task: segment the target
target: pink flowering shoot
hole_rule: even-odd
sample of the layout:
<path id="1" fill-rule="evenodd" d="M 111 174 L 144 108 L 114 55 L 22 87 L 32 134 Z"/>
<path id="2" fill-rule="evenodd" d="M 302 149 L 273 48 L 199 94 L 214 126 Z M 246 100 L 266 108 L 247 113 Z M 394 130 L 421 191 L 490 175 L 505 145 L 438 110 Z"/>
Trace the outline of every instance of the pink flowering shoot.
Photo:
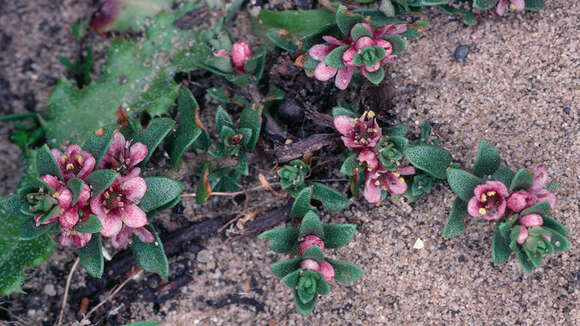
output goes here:
<path id="1" fill-rule="evenodd" d="M 523 0 L 499 0 L 499 1 L 496 7 L 496 13 L 502 17 L 505 13 L 507 7 L 508 7 L 512 10 L 518 11 L 523 11 L 525 8 L 525 1 Z"/>
<path id="2" fill-rule="evenodd" d="M 520 190 L 511 194 L 507 202 L 508 208 L 514 212 L 519 212 L 540 202 L 547 201 L 552 209 L 556 206 L 556 198 L 554 191 L 546 189 L 549 183 L 549 176 L 545 167 L 539 167 L 537 168 L 532 168 L 531 171 L 533 174 L 533 184 L 531 188 L 527 190 Z"/>
<path id="3" fill-rule="evenodd" d="M 528 214 L 518 219 L 518 223 L 519 223 L 521 228 L 520 231 L 517 241 L 519 244 L 523 244 L 526 240 L 528 237 L 528 228 L 541 226 L 543 224 L 543 220 L 541 216 L 537 214 Z"/>
<path id="4" fill-rule="evenodd" d="M 469 200 L 467 209 L 469 214 L 474 217 L 480 217 L 489 220 L 499 220 L 505 213 L 507 204 L 508 190 L 504 184 L 498 181 L 487 181 L 486 183 L 476 186 L 474 190 L 474 196 Z"/>
<path id="5" fill-rule="evenodd" d="M 365 199 L 370 203 L 378 203 L 381 199 L 381 194 L 383 190 L 388 192 L 390 194 L 402 195 L 406 192 L 408 187 L 402 175 L 411 175 L 415 174 L 415 169 L 410 166 L 408 167 L 400 168 L 395 171 L 387 170 L 381 167 L 371 171 L 367 171 L 365 174 L 366 179 L 365 182 L 365 186 L 363 194 Z"/>
<path id="6" fill-rule="evenodd" d="M 81 147 L 75 144 L 68 146 L 64 153 L 57 149 L 52 149 L 51 152 L 60 168 L 65 181 L 67 181 L 73 178 L 78 178 L 83 180 L 92 173 L 95 166 L 95 158 L 89 153 L 81 149 Z"/>
<path id="7" fill-rule="evenodd" d="M 343 115 L 337 116 L 334 120 L 334 126 L 342 135 L 343 142 L 346 147 L 352 150 L 358 151 L 366 149 L 373 149 L 377 144 L 381 137 L 382 133 L 375 118 L 375 113 L 372 111 L 367 111 L 362 114 L 360 118 L 354 118 Z"/>
<path id="8" fill-rule="evenodd" d="M 131 237 L 133 233 L 143 242 L 147 243 L 151 243 L 155 241 L 153 234 L 144 227 L 132 228 L 126 225 L 123 225 L 122 228 L 115 236 L 111 237 L 111 243 L 115 248 L 120 249 L 126 249 L 127 245 L 131 243 Z"/>
<path id="9" fill-rule="evenodd" d="M 99 169 L 111 169 L 117 172 L 122 176 L 139 176 L 141 169 L 135 166 L 140 163 L 147 157 L 148 151 L 147 147 L 143 143 L 137 142 L 133 144 L 126 140 L 122 133 L 118 131 L 116 131 L 113 136 L 113 140 L 106 153 L 99 164 Z"/>

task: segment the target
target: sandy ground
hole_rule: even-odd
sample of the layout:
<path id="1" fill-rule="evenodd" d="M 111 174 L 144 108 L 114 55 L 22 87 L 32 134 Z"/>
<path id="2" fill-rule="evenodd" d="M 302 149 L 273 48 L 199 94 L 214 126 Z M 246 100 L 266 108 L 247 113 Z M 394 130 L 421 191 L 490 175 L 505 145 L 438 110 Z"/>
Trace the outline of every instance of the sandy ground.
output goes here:
<path id="1" fill-rule="evenodd" d="M 514 257 L 505 265 L 493 266 L 490 255 L 492 227 L 487 221 L 467 219 L 467 233 L 452 240 L 443 239 L 440 234 L 454 197 L 447 187 L 439 187 L 430 195 L 412 205 L 386 203 L 377 208 L 365 205 L 323 218 L 332 223 L 341 223 L 357 218 L 361 221 L 358 232 L 350 245 L 333 252 L 331 257 L 356 263 L 364 267 L 366 273 L 362 280 L 351 284 L 331 283 L 331 294 L 321 299 L 311 317 L 303 318 L 294 311 L 291 290 L 269 272 L 268 265 L 285 257 L 266 250 L 264 242 L 250 239 L 234 242 L 215 237 L 204 240 L 205 249 L 196 255 L 185 255 L 179 259 L 190 258 L 195 280 L 181 290 L 183 294 L 153 310 L 153 304 L 134 303 L 131 307 L 131 321 L 163 319 L 166 325 L 458 325 L 580 325 L 580 264 L 579 235 L 580 167 L 576 162 L 580 157 L 580 73 L 579 24 L 580 5 L 571 1 L 548 1 L 547 8 L 540 13 L 510 14 L 502 18 L 489 18 L 469 28 L 455 18 L 435 13 L 430 19 L 430 27 L 417 39 L 412 41 L 390 72 L 398 90 L 395 110 L 401 122 L 410 124 L 415 131 L 424 120 L 434 122 L 434 131 L 457 161 L 467 164 L 473 163 L 477 144 L 484 137 L 497 146 L 508 167 L 516 168 L 544 165 L 559 183 L 559 200 L 554 216 L 569 228 L 572 249 L 565 253 L 549 256 L 544 267 L 524 276 Z M 40 99 L 46 99 L 48 84 L 9 77 L 12 70 L 21 68 L 21 60 L 8 59 L 5 54 L 10 52 L 34 58 L 40 64 L 46 64 L 27 48 L 19 49 L 18 36 L 13 35 L 11 46 L 1 49 L 0 76 L 11 82 L 10 93 L 16 111 L 22 110 L 24 93 L 29 89 Z M 469 45 L 471 50 L 465 61 L 457 62 L 453 59 L 454 49 L 461 44 Z M 0 181 L 14 177 L 16 161 L 6 161 L 0 172 Z M 226 304 L 217 310 L 216 303 L 229 298 L 247 298 L 246 304 Z M 44 73 L 48 76 L 57 76 L 63 72 L 49 65 Z M 412 249 L 418 238 L 425 242 L 424 249 Z M 194 204 L 185 202 L 186 211 L 199 209 Z M 4 128 L 1 149 L 13 148 L 6 144 Z M 18 79 L 24 86 L 12 86 Z M 68 17 L 67 25 L 77 18 Z M 43 101 L 34 108 L 41 109 Z"/>

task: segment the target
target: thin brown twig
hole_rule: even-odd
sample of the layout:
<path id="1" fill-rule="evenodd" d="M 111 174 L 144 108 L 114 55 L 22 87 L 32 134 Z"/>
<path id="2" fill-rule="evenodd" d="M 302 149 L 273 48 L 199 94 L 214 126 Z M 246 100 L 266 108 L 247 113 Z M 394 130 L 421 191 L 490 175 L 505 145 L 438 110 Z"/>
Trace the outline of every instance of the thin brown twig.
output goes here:
<path id="1" fill-rule="evenodd" d="M 264 187 L 260 185 L 255 187 L 235 192 L 212 192 L 211 191 L 210 196 L 235 196 L 249 192 L 254 191 L 265 189 Z M 196 193 L 186 193 L 181 195 L 181 198 L 194 198 L 196 197 Z M 270 185 L 278 185 L 281 183 L 277 182 L 275 183 L 270 183 Z"/>
<path id="2" fill-rule="evenodd" d="M 70 287 L 72 276 L 77 267 L 80 262 L 80 258 L 77 257 L 70 271 L 66 281 L 65 290 L 60 312 L 59 317 L 57 324 L 59 326 L 63 325 L 62 324 L 64 313 L 67 303 L 68 295 Z"/>
<path id="3" fill-rule="evenodd" d="M 143 270 L 140 270 L 139 272 L 133 275 L 128 277 L 125 281 L 111 291 L 111 294 L 110 294 L 102 301 L 93 308 L 83 317 L 83 321 L 88 319 L 96 310 L 109 301 L 127 284 L 130 280 L 138 278 L 143 272 Z"/>

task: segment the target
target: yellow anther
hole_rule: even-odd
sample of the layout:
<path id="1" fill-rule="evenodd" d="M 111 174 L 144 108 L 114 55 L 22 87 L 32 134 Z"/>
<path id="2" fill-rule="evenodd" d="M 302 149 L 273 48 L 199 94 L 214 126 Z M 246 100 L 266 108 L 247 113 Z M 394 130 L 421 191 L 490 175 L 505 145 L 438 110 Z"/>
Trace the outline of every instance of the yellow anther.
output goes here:
<path id="1" fill-rule="evenodd" d="M 404 184 L 405 182 L 404 178 L 400 177 L 402 178 L 399 178 L 398 182 L 399 180 L 399 183 Z"/>
<path id="2" fill-rule="evenodd" d="M 74 165 L 72 163 L 68 163 L 66 166 L 66 170 L 70 170 L 74 169 Z"/>
<path id="3" fill-rule="evenodd" d="M 84 160 L 83 161 L 83 157 L 80 155 L 75 155 L 74 158 L 79 165 L 82 165 Z"/>
<path id="4" fill-rule="evenodd" d="M 368 114 L 367 114 L 369 118 L 373 118 L 375 117 L 375 113 L 372 111 L 368 111 Z"/>
<path id="5" fill-rule="evenodd" d="M 387 190 L 389 189 L 385 186 L 383 186 L 382 189 L 386 191 Z"/>
<path id="6" fill-rule="evenodd" d="M 495 191 L 491 191 L 486 194 L 491 197 L 492 196 L 496 195 L 496 192 Z"/>
<path id="7" fill-rule="evenodd" d="M 481 202 L 486 202 L 487 201 L 487 197 L 486 194 L 482 194 L 481 198 Z"/>
<path id="8" fill-rule="evenodd" d="M 380 184 L 381 183 L 377 180 L 375 183 L 376 186 L 379 186 Z"/>
<path id="9" fill-rule="evenodd" d="M 65 164 L 68 160 L 68 156 L 66 155 L 62 155 L 61 158 L 61 164 Z"/>
<path id="10" fill-rule="evenodd" d="M 517 7 L 513 4 L 510 4 L 510 9 L 515 10 L 516 8 Z"/>
<path id="11" fill-rule="evenodd" d="M 400 177 L 400 173 L 396 172 L 393 172 L 393 175 L 396 177 Z"/>
<path id="12" fill-rule="evenodd" d="M 485 208 L 480 208 L 479 211 L 480 215 L 485 215 L 487 212 Z"/>
<path id="13" fill-rule="evenodd" d="M 127 222 L 128 218 L 128 216 L 126 215 L 122 215 L 122 217 L 121 217 L 124 222 Z"/>

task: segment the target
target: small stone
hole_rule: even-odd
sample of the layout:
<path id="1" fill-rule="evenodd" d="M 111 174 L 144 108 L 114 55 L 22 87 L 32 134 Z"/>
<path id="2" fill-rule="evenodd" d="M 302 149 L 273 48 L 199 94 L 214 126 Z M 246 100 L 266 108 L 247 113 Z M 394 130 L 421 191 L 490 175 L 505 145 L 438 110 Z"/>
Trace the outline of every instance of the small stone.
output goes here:
<path id="1" fill-rule="evenodd" d="M 376 313 L 375 309 L 371 305 L 367 305 L 365 309 L 365 313 L 368 315 L 375 315 Z"/>
<path id="2" fill-rule="evenodd" d="M 44 288 L 44 293 L 49 296 L 56 296 L 57 293 L 55 288 L 53 284 L 47 284 Z"/>
<path id="3" fill-rule="evenodd" d="M 209 250 L 205 249 L 203 250 L 201 250 L 197 255 L 197 261 L 201 263 L 206 263 L 210 262 L 213 258 L 211 253 Z"/>
<path id="4" fill-rule="evenodd" d="M 415 249 L 423 249 L 424 247 L 424 243 L 422 239 L 418 238 L 415 243 L 413 247 Z"/>
<path id="5" fill-rule="evenodd" d="M 302 123 L 304 119 L 304 111 L 302 107 L 294 100 L 289 98 L 284 98 L 280 104 L 278 110 L 278 115 L 281 121 L 285 123 L 290 125 L 294 125 Z"/>
<path id="6" fill-rule="evenodd" d="M 468 45 L 459 45 L 456 49 L 454 53 L 455 60 L 458 61 L 462 60 L 466 60 L 467 56 L 470 51 L 470 49 Z"/>

